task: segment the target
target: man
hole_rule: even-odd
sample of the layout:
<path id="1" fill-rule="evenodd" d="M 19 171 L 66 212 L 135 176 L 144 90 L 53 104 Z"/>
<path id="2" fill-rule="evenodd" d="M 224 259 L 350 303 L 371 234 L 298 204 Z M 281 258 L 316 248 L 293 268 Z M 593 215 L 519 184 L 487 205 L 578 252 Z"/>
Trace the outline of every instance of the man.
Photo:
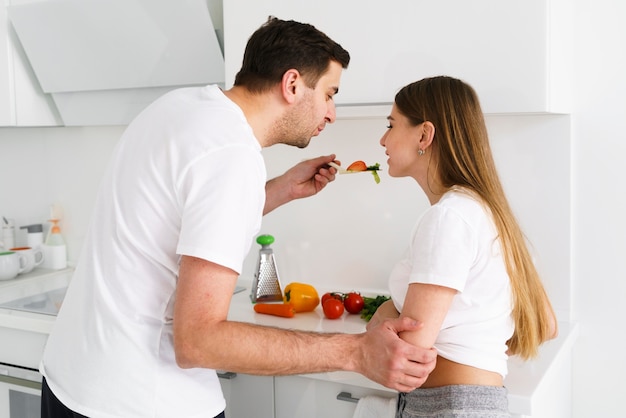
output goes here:
<path id="1" fill-rule="evenodd" d="M 43 416 L 53 416 L 60 409 L 67 416 L 114 417 L 222 417 L 225 404 L 215 369 L 262 375 L 276 375 L 343 370 L 355 371 L 389 387 L 408 392 L 421 384 L 434 365 L 435 353 L 404 343 L 396 334 L 419 327 L 412 321 L 389 321 L 361 335 L 307 333 L 227 321 L 229 305 L 243 262 L 260 227 L 262 215 L 291 200 L 314 195 L 334 179 L 336 171 L 326 165 L 335 159 L 333 154 L 300 163 L 281 176 L 267 182 L 261 148 L 280 143 L 303 147 L 335 119 L 334 95 L 338 92 L 341 72 L 349 63 L 349 53 L 311 25 L 271 18 L 249 40 L 240 71 L 231 90 L 223 91 L 216 86 L 174 90 L 152 104 L 128 126 L 113 156 L 101 186 L 92 223 L 76 271 L 42 359 L 41 371 L 45 378 L 42 404 Z"/>

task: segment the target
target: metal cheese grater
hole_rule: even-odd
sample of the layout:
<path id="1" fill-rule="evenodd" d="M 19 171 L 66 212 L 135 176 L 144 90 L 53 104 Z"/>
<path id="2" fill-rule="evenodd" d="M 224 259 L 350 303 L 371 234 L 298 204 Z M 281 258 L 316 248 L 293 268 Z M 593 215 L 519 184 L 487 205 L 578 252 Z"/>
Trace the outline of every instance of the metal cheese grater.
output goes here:
<path id="1" fill-rule="evenodd" d="M 259 256 L 258 263 L 253 282 L 250 296 L 253 303 L 257 302 L 282 301 L 282 294 L 278 272 L 273 251 L 270 246 L 274 241 L 274 237 L 270 235 L 261 235 L 257 237 L 256 242 L 262 246 L 259 252 Z"/>

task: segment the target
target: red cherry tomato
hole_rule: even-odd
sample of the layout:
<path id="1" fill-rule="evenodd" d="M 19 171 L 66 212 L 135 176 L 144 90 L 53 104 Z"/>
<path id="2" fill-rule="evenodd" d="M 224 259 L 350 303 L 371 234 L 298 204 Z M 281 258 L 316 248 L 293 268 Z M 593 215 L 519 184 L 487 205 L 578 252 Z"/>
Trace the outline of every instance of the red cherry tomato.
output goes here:
<path id="1" fill-rule="evenodd" d="M 334 298 L 327 298 L 327 300 L 322 304 L 323 308 L 324 315 L 329 319 L 336 319 L 341 317 L 344 311 L 344 307 L 343 303 L 339 300 Z"/>
<path id="2" fill-rule="evenodd" d="M 360 313 L 364 306 L 364 299 L 360 294 L 355 292 L 350 292 L 352 293 L 348 293 L 344 300 L 344 304 L 345 308 L 348 312 L 352 314 L 356 314 Z"/>
<path id="3" fill-rule="evenodd" d="M 333 292 L 327 292 L 322 296 L 321 301 L 322 305 L 327 300 L 333 298 L 333 299 L 342 300 L 342 298 L 341 294 Z"/>

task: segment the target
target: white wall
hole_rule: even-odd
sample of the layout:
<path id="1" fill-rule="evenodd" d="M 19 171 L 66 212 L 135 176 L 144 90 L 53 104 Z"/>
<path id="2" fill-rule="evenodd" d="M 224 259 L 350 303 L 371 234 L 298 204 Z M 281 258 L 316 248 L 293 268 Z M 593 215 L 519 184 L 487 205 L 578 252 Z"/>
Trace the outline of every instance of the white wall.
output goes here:
<path id="1" fill-rule="evenodd" d="M 17 226 L 41 223 L 47 231 L 52 208 L 53 215 L 61 218 L 60 226 L 66 242 L 70 263 L 76 260 L 86 231 L 95 199 L 97 187 L 112 150 L 123 130 L 123 127 L 69 128 L 58 127 L 56 128 L 0 128 L 0 215 L 14 219 Z M 26 245 L 26 231 L 17 229 L 16 234 L 17 245 Z"/>
<path id="2" fill-rule="evenodd" d="M 574 1 L 576 63 L 572 69 L 575 79 L 574 110 L 571 116 L 571 143 L 567 142 L 569 116 L 493 116 L 488 118 L 494 149 L 505 184 L 518 215 L 536 249 L 541 269 L 560 315 L 568 314 L 580 324 L 581 335 L 575 347 L 573 374 L 574 400 L 573 410 L 575 418 L 624 416 L 622 380 L 626 373 L 622 317 L 626 319 L 626 267 L 624 261 L 626 249 L 626 200 L 621 184 L 626 172 L 626 137 L 624 123 L 626 112 L 626 4 L 622 0 Z M 411 180 L 389 178 L 383 172 L 381 184 L 375 185 L 370 175 L 342 176 L 322 195 L 278 209 L 266 218 L 263 230 L 276 234 L 279 266 L 284 279 L 305 280 L 316 283 L 338 282 L 347 287 L 384 287 L 388 263 L 400 254 L 412 222 L 426 203 Z M 0 214 L 15 218 L 18 224 L 46 221 L 51 203 L 62 209 L 70 259 L 77 259 L 99 180 L 109 155 L 122 130 L 118 127 L 105 128 L 57 128 L 23 129 L 0 128 Z M 343 120 L 332 126 L 306 150 L 279 148 L 265 150 L 270 174 L 278 173 L 292 162 L 324 152 L 336 152 L 345 163 L 357 158 L 384 163 L 377 141 L 384 128 L 384 120 Z M 256 244 L 253 244 L 246 271 L 254 269 Z M 571 214 L 561 205 L 569 193 L 571 200 Z M 571 238 L 571 257 L 560 243 Z M 571 186 L 565 177 L 568 159 L 571 163 Z M 571 272 L 571 288 L 566 275 Z M 563 223 L 572 227 L 566 232 Z"/>
<path id="3" fill-rule="evenodd" d="M 573 316 L 580 324 L 580 337 L 575 347 L 573 375 L 574 387 L 574 416 L 578 418 L 595 417 L 622 417 L 626 415 L 624 404 L 624 378 L 626 370 L 624 319 L 626 314 L 626 196 L 623 183 L 626 176 L 626 77 L 626 3 L 621 0 L 602 0 L 593 2 L 575 0 L 575 39 L 576 62 L 573 69 L 575 78 L 575 105 L 573 115 L 573 150 L 572 154 L 573 180 L 572 194 L 573 274 Z"/>
<path id="4" fill-rule="evenodd" d="M 280 174 L 294 163 L 304 158 L 333 153 L 346 165 L 360 158 L 370 164 L 381 163 L 381 184 L 376 184 L 370 173 L 340 175 L 334 183 L 316 197 L 286 205 L 265 217 L 262 232 L 275 235 L 274 249 L 282 282 L 301 281 L 324 287 L 335 287 L 339 290 L 386 289 L 388 273 L 407 246 L 411 230 L 428 203 L 417 183 L 411 179 L 394 179 L 387 175 L 386 155 L 378 142 L 388 123 L 381 118 L 341 120 L 330 126 L 304 150 L 283 146 L 268 148 L 264 152 L 270 176 Z M 532 244 L 547 287 L 561 318 L 568 319 L 570 307 L 570 219 L 569 215 L 570 195 L 570 116 L 536 116 L 488 116 L 487 121 L 497 165 L 512 205 Z M 255 243 L 245 266 L 244 275 L 251 278 L 254 273 L 259 246 Z"/>

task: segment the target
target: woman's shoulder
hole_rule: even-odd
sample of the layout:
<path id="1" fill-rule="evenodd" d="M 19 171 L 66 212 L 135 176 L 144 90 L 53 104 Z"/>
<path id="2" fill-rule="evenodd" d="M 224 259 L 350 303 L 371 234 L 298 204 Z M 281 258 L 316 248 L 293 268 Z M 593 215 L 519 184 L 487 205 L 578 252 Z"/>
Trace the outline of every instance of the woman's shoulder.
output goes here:
<path id="1" fill-rule="evenodd" d="M 429 216 L 441 218 L 455 218 L 475 228 L 492 224 L 489 210 L 479 197 L 469 191 L 454 189 L 445 193 L 439 201 L 431 207 L 432 212 Z"/>
<path id="2" fill-rule="evenodd" d="M 444 209 L 467 211 L 484 211 L 485 207 L 483 203 L 480 201 L 479 197 L 472 193 L 472 192 L 461 189 L 452 189 L 445 193 L 442 197 L 433 207 L 438 207 Z"/>

